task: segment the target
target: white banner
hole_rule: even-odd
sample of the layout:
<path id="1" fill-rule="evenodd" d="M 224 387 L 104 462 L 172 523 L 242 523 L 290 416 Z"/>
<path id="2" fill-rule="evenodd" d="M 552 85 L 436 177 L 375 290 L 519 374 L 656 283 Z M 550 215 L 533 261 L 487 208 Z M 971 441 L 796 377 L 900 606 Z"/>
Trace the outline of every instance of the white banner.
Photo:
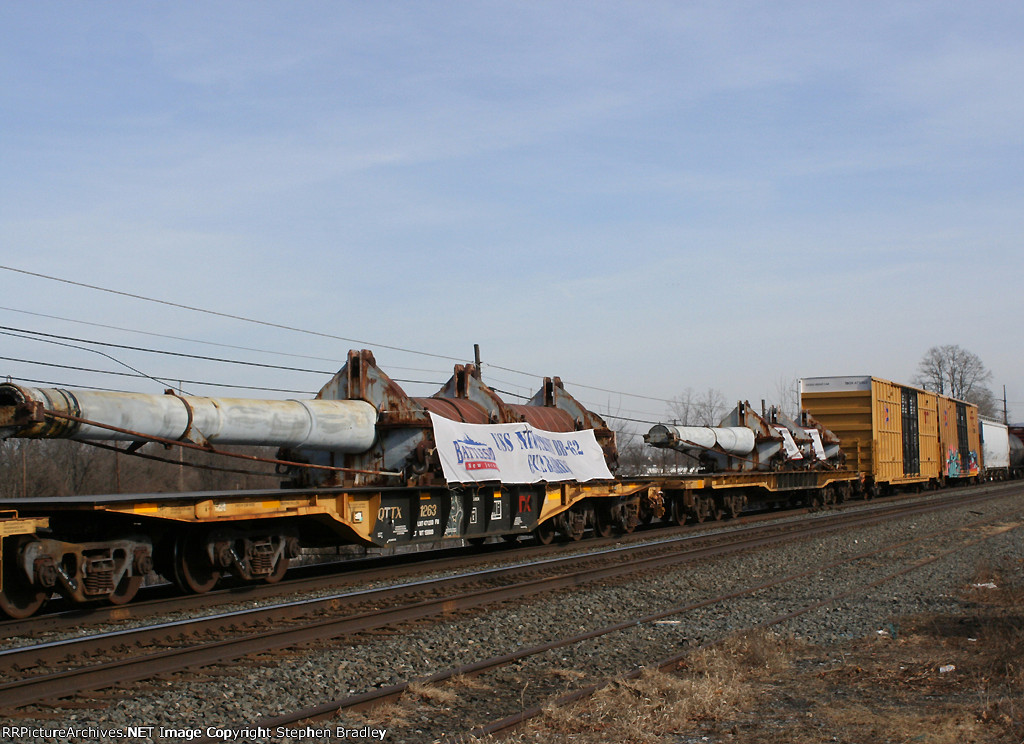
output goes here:
<path id="1" fill-rule="evenodd" d="M 504 483 L 525 483 L 565 481 L 582 482 L 597 479 L 613 479 L 592 429 L 564 433 L 539 430 L 527 423 L 483 425 L 458 422 L 430 413 L 438 453 L 446 481 L 450 483 L 497 481 Z"/>

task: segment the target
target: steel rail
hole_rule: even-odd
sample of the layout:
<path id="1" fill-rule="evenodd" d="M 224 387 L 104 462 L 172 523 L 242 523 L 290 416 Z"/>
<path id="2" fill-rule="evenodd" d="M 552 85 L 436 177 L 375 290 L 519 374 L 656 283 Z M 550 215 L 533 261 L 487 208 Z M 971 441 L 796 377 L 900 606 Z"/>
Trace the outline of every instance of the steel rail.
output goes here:
<path id="1" fill-rule="evenodd" d="M 965 543 L 936 555 L 916 561 L 879 579 L 816 601 L 801 608 L 742 629 L 733 631 L 724 638 L 702 644 L 670 657 L 653 663 L 651 667 L 669 673 L 676 670 L 695 652 L 712 648 L 730 638 L 755 630 L 770 628 L 813 611 L 882 585 L 908 573 L 972 546 L 989 540 L 1019 526 L 1014 525 L 1009 528 Z M 645 668 L 641 667 L 612 679 L 608 678 L 545 702 L 542 706 L 535 706 L 472 730 L 469 735 L 485 736 L 512 730 L 519 727 L 530 719 L 540 716 L 547 707 L 563 707 L 587 698 L 618 681 L 636 679 L 644 673 Z M 966 526 L 962 526 L 937 533 L 941 534 L 958 531 Z M 861 559 L 884 551 L 873 551 L 857 557 Z M 815 569 L 796 576 L 798 577 L 813 573 L 819 569 Z M 895 549 L 907 543 L 901 543 L 891 547 Z"/>
<path id="2" fill-rule="evenodd" d="M 674 607 L 641 617 L 631 619 L 580 634 L 517 650 L 512 653 L 440 671 L 431 675 L 275 716 L 258 719 L 252 726 L 272 728 L 308 721 L 317 721 L 331 718 L 343 710 L 362 710 L 395 701 L 413 684 L 432 685 L 460 676 L 476 676 L 551 650 L 573 645 L 734 599 L 755 594 L 764 590 L 795 581 L 829 569 L 849 564 L 940 536 L 965 530 L 990 523 L 992 519 L 980 519 L 970 523 L 935 531 L 840 559 L 803 571 L 699 601 Z M 802 610 L 768 623 L 774 624 L 811 610 Z M 812 609 L 852 593 L 847 593 L 816 604 Z M 471 732 L 477 735 L 492 733 L 481 728 Z M 198 739 L 200 743 L 213 742 L 213 738 Z"/>
<path id="3" fill-rule="evenodd" d="M 151 677 L 219 663 L 251 654 L 304 645 L 348 634 L 470 609 L 485 605 L 650 570 L 661 567 L 808 537 L 844 527 L 848 528 L 876 523 L 889 517 L 885 510 L 867 515 L 858 513 L 839 522 L 814 520 L 786 533 L 766 536 L 750 535 L 737 541 L 646 558 L 624 564 L 578 570 L 563 574 L 530 579 L 517 584 L 481 589 L 457 595 L 421 601 L 381 611 L 366 612 L 343 618 L 326 618 L 296 627 L 280 628 L 220 641 L 166 650 L 88 667 L 25 678 L 0 685 L 0 696 L 4 706 L 14 708 Z M 902 508 L 899 513 L 906 516 L 944 508 L 949 500 L 940 503 L 927 502 L 912 510 Z M 32 656 L 31 649 L 8 652 L 8 656 L 29 663 Z M 957 500 L 958 505 L 995 498 L 988 494 L 976 494 L 973 498 Z M 494 569 L 492 573 L 514 573 L 525 568 L 521 567 Z M 124 646 L 136 631 L 119 634 Z M 45 646 L 64 649 L 72 643 L 54 643 Z M 404 585 L 384 590 L 390 592 L 409 587 Z M 275 608 L 260 608 L 254 613 L 262 613 Z M 372 596 L 372 589 L 357 594 Z M 532 571 L 537 567 L 530 564 L 525 570 Z"/>

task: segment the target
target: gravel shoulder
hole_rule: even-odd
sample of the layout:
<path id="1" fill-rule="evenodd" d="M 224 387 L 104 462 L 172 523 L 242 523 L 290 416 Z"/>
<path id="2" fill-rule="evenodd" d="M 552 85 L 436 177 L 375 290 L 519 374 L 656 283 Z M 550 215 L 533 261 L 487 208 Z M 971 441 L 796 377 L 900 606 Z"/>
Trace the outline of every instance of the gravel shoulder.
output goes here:
<path id="1" fill-rule="evenodd" d="M 951 598 L 948 611 L 895 616 L 875 633 L 842 643 L 817 644 L 808 639 L 767 632 L 744 634 L 695 655 L 680 672 L 670 675 L 651 671 L 635 681 L 613 683 L 584 704 L 565 709 L 552 709 L 504 742 L 680 744 L 783 741 L 793 744 L 889 742 L 924 742 L 928 744 L 1020 744 L 1024 737 L 1024 578 L 1020 559 L 1001 558 L 995 565 L 980 566 L 974 580 Z"/>

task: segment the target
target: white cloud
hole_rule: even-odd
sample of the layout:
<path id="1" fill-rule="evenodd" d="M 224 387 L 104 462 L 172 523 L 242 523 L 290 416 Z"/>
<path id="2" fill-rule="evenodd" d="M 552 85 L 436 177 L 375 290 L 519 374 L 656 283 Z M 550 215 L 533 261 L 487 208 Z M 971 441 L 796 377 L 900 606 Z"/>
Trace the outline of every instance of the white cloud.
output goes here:
<path id="1" fill-rule="evenodd" d="M 0 227 L 28 268 L 179 300 L 391 345 L 469 354 L 475 340 L 495 362 L 617 389 L 649 386 L 666 394 L 715 386 L 737 396 L 780 374 L 842 372 L 892 374 L 915 366 L 918 353 L 893 317 L 907 317 L 929 344 L 960 341 L 1012 371 L 999 318 L 1022 315 L 1020 263 L 1013 261 L 1022 227 L 1020 126 L 1021 10 L 993 4 L 703 3 L 471 4 L 221 3 L 209 6 L 0 7 L 0 61 L 5 137 L 0 144 Z M 131 316 L 152 327 L 190 323 L 188 318 L 2 277 L 10 304 L 107 316 Z M 320 341 L 202 322 L 203 333 L 242 336 L 307 350 Z M 955 292 L 971 299 L 954 313 L 947 312 Z"/>

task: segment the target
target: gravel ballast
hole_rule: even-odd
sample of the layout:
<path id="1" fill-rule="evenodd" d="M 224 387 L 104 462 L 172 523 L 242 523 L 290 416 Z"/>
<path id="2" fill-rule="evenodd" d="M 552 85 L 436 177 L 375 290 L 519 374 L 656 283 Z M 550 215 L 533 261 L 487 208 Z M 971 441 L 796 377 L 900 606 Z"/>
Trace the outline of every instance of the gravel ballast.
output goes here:
<path id="1" fill-rule="evenodd" d="M 553 640 L 681 606 L 811 568 L 823 567 L 804 579 L 760 591 L 756 595 L 706 607 L 581 644 L 534 656 L 460 691 L 459 706 L 444 705 L 411 721 L 379 720 L 375 727 L 390 729 L 385 741 L 418 743 L 439 740 L 543 701 L 553 694 L 643 666 L 729 634 L 883 578 L 911 563 L 935 559 L 883 584 L 782 623 L 775 631 L 821 644 L 834 644 L 886 630 L 894 616 L 951 610 L 957 595 L 985 566 L 998 565 L 1024 571 L 1024 497 L 1016 495 L 936 513 L 900 519 L 772 548 L 694 563 L 612 584 L 590 585 L 460 615 L 441 621 L 403 626 L 391 634 L 337 639 L 334 643 L 240 662 L 231 666 L 137 684 L 130 690 L 97 695 L 94 706 L 29 711 L 4 718 L 2 725 L 46 729 L 123 729 L 129 725 L 201 730 L 253 725 L 262 716 L 288 712 Z M 986 525 L 933 536 L 842 566 L 828 568 L 836 560 L 985 519 Z M 365 717 L 344 716 L 316 728 L 366 727 Z M 27 736 L 9 740 L 41 742 L 69 741 L 59 736 Z M 116 736 L 71 737 L 82 742 L 126 741 Z M 334 736 L 303 740 L 345 741 Z M 155 736 L 127 740 L 161 741 Z M 288 741 L 267 736 L 259 741 Z"/>

